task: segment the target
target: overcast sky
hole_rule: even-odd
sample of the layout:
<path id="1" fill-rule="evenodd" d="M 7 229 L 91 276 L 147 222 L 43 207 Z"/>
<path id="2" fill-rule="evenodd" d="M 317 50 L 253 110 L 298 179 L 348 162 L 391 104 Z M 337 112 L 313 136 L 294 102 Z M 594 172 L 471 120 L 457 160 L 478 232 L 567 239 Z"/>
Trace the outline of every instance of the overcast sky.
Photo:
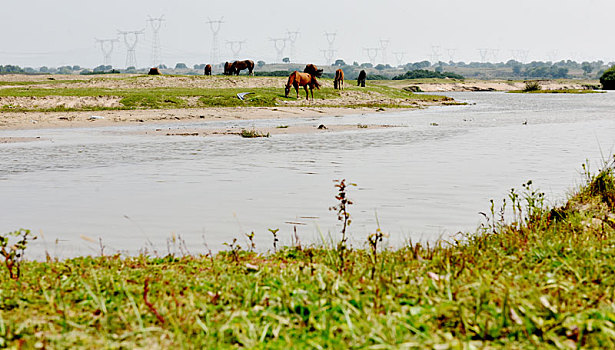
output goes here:
<path id="1" fill-rule="evenodd" d="M 389 42 L 385 57 L 380 50 L 376 58 L 377 63 L 397 64 L 396 52 L 403 53 L 403 63 L 425 60 L 481 61 L 484 57 L 488 61 L 506 61 L 512 58 L 520 60 L 527 54 L 525 61 L 573 59 L 615 61 L 615 52 L 612 37 L 615 0 L 420 0 L 383 0 L 375 1 L 341 0 L 282 1 L 274 0 L 247 1 L 161 0 L 109 0 L 96 2 L 79 0 L 3 0 L 0 15 L 0 65 L 12 64 L 32 67 L 70 65 L 93 67 L 103 63 L 103 55 L 95 39 L 118 39 L 118 31 L 144 30 L 136 49 L 137 66 L 142 67 L 151 66 L 153 35 L 146 18 L 165 16 L 160 31 L 161 61 L 170 67 L 181 61 L 189 65 L 210 62 L 213 39 L 207 20 L 223 20 L 219 33 L 220 61 L 234 59 L 227 41 L 245 41 L 239 57 L 274 62 L 279 58 L 271 39 L 286 37 L 286 31 L 299 31 L 295 46 L 295 57 L 291 57 L 290 44 L 286 46 L 283 56 L 298 62 L 326 63 L 323 51 L 330 48 L 324 32 L 336 33 L 334 44 L 335 56 L 348 62 L 370 62 L 366 48 L 380 48 L 382 39 Z M 121 41 L 114 46 L 111 65 L 123 69 L 126 64 L 126 47 Z"/>

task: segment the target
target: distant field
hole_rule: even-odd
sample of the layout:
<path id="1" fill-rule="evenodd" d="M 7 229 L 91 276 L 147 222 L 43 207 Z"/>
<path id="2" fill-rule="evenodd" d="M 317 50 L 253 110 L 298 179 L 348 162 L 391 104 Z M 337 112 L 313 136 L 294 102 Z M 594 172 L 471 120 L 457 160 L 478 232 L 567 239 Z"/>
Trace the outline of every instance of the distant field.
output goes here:
<path id="1" fill-rule="evenodd" d="M 187 108 L 226 107 L 244 106 L 249 107 L 264 107 L 304 105 L 312 105 L 332 107 L 412 107 L 420 103 L 430 103 L 451 102 L 448 98 L 441 96 L 416 94 L 391 87 L 370 82 L 366 88 L 360 88 L 348 81 L 343 91 L 333 89 L 331 79 L 318 79 L 323 88 L 314 91 L 315 101 L 305 102 L 305 90 L 300 87 L 300 99 L 296 100 L 296 94 L 292 88 L 288 98 L 284 96 L 285 77 L 171 76 L 121 75 L 105 75 L 76 79 L 72 76 L 28 76 L 23 80 L 18 80 L 20 76 L 0 77 L 0 111 L 8 112 L 37 111 L 60 111 Z M 237 98 L 237 94 L 243 92 L 251 92 L 244 101 Z"/>

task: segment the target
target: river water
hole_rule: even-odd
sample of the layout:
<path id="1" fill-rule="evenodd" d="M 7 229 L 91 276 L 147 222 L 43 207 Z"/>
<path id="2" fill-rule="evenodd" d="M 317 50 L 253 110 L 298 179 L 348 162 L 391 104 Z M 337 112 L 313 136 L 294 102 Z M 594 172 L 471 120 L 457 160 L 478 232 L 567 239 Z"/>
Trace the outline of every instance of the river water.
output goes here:
<path id="1" fill-rule="evenodd" d="M 155 137 L 134 132 L 161 126 L 125 126 L 98 128 L 0 131 L 0 136 L 43 137 L 39 142 L 0 144 L 0 232 L 5 233 L 20 228 L 30 229 L 41 237 L 29 249 L 31 257 L 40 258 L 46 253 L 59 258 L 100 253 L 100 241 L 105 247 L 104 253 L 136 254 L 144 249 L 159 255 L 178 249 L 177 242 L 183 241 L 192 255 L 222 249 L 236 237 L 244 249 L 248 246 L 244 234 L 254 231 L 257 251 L 271 250 L 273 237 L 269 229 L 279 229 L 280 244 L 291 244 L 294 228 L 303 245 L 339 237 L 340 226 L 329 207 L 336 205 L 334 179 L 345 179 L 358 185 L 348 190 L 354 203 L 349 209 L 353 220 L 350 231 L 352 245 L 361 248 L 367 235 L 378 227 L 391 235 L 387 243 L 396 247 L 407 241 L 431 241 L 463 231 L 472 233 L 483 220 L 480 211 L 489 212 L 490 198 L 499 203 L 511 190 L 530 180 L 545 193 L 550 204 L 562 203 L 570 192 L 582 182 L 581 166 L 587 159 L 594 169 L 615 150 L 615 93 L 573 95 L 480 93 L 445 93 L 469 105 L 437 107 L 419 110 L 301 119 L 186 123 L 186 127 L 223 127 L 233 125 L 251 127 L 304 124 L 389 124 L 401 127 L 295 135 L 279 135 L 269 138 L 246 139 L 235 136 L 205 137 Z"/>

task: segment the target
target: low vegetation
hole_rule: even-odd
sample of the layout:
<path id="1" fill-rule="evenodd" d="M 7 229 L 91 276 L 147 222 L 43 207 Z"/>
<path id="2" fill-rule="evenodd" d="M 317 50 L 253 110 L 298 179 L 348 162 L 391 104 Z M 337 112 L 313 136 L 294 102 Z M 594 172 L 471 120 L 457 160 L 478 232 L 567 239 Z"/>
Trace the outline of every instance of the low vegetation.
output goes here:
<path id="1" fill-rule="evenodd" d="M 461 234 L 445 242 L 429 243 L 408 242 L 405 246 L 390 250 L 381 246 L 387 235 L 375 226 L 363 245 L 353 246 L 347 239 L 351 233 L 352 183 L 337 181 L 334 210 L 342 228 L 337 240 L 317 246 L 303 246 L 296 235 L 294 246 L 278 247 L 279 229 L 271 229 L 274 249 L 269 253 L 255 253 L 254 232 L 243 247 L 236 239 L 228 243 L 228 251 L 189 256 L 184 248 L 164 256 L 102 256 L 40 262 L 22 262 L 20 278 L 10 278 L 6 269 L 0 270 L 0 347 L 31 348 L 237 348 L 469 348 L 615 348 L 615 314 L 613 307 L 615 288 L 615 182 L 612 161 L 595 175 L 585 169 L 586 182 L 562 207 L 546 207 L 544 194 L 534 189 L 530 180 L 520 191 L 512 190 L 499 208 L 492 200 L 491 212 L 484 213 L 485 221 L 475 234 Z"/>

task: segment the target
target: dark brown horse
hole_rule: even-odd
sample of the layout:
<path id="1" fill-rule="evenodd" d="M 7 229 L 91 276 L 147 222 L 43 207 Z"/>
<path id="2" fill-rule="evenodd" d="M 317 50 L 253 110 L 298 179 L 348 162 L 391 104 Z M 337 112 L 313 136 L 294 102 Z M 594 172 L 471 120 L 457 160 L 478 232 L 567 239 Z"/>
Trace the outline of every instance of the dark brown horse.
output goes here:
<path id="1" fill-rule="evenodd" d="M 232 64 L 229 62 L 225 62 L 224 67 L 224 75 L 233 75 L 234 73 L 234 69 L 233 71 Z"/>
<path id="2" fill-rule="evenodd" d="M 237 76 L 238 74 L 239 76 L 240 71 L 246 69 L 248 69 L 248 75 L 253 75 L 254 63 L 252 60 L 245 60 L 241 61 L 236 61 L 232 64 L 231 68 Z"/>
<path id="3" fill-rule="evenodd" d="M 357 86 L 365 87 L 366 75 L 366 74 L 365 70 L 361 70 L 358 77 L 357 82 Z"/>
<path id="4" fill-rule="evenodd" d="M 323 69 L 319 69 L 313 64 L 309 64 L 305 66 L 304 73 L 308 73 L 314 76 L 315 77 L 321 77 L 322 73 L 323 73 Z"/>
<path id="5" fill-rule="evenodd" d="M 207 64 L 204 68 L 204 75 L 209 76 L 213 75 L 212 74 L 212 66 L 209 64 Z"/>
<path id="6" fill-rule="evenodd" d="M 342 69 L 337 69 L 335 73 L 334 86 L 335 89 L 338 89 L 343 90 L 344 78 L 344 73 Z"/>
<path id="7" fill-rule="evenodd" d="M 312 100 L 314 99 L 313 94 L 313 88 L 315 87 L 320 90 L 320 85 L 316 80 L 314 76 L 308 73 L 302 73 L 295 71 L 290 74 L 288 81 L 285 87 L 285 97 L 288 97 L 290 91 L 291 85 L 295 88 L 297 95 L 297 100 L 299 97 L 299 87 L 302 86 L 304 87 L 306 94 L 306 100 L 309 100 L 308 90 L 308 86 L 309 86 L 312 98 Z"/>
<path id="8" fill-rule="evenodd" d="M 148 75 L 161 75 L 161 73 L 159 69 L 160 68 L 154 67 L 149 70 Z"/>

